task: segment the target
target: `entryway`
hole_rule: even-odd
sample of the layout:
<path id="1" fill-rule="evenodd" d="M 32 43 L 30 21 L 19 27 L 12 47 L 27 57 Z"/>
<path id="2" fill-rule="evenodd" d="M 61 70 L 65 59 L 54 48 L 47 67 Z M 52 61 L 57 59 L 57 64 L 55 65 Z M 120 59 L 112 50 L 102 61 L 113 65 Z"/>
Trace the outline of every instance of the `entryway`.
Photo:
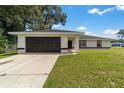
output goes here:
<path id="1" fill-rule="evenodd" d="M 101 48 L 102 46 L 102 40 L 97 40 L 97 48 Z"/>
<path id="2" fill-rule="evenodd" d="M 68 49 L 72 49 L 72 40 L 68 40 Z"/>

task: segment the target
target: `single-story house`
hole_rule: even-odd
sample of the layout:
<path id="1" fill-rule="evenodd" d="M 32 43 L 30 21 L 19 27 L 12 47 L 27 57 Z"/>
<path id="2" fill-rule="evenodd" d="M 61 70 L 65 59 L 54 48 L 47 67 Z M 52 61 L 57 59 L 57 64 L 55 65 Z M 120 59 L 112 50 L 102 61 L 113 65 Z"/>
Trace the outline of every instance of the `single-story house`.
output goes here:
<path id="1" fill-rule="evenodd" d="M 88 47 L 97 47 L 95 48 L 100 47 L 111 47 L 111 44 L 109 39 L 100 38 L 96 37 L 98 38 L 91 36 L 87 36 L 83 34 L 85 33 L 81 32 L 74 31 L 58 30 L 44 30 L 40 31 L 25 31 L 19 32 L 21 31 L 15 32 L 7 32 L 12 35 L 17 35 L 18 39 L 17 47 L 18 53 L 35 52 L 59 52 L 63 53 L 72 52 L 78 52 L 79 50 L 79 48 Z"/>
<path id="2" fill-rule="evenodd" d="M 59 52 L 63 53 L 68 52 L 78 52 L 79 50 L 79 38 L 81 34 L 84 34 L 81 32 L 68 31 L 62 30 L 44 30 L 40 31 L 34 31 L 30 32 L 26 31 L 20 32 L 21 31 L 15 32 L 9 32 L 9 34 L 16 35 L 18 36 L 18 40 L 17 47 L 18 53 L 33 52 Z"/>

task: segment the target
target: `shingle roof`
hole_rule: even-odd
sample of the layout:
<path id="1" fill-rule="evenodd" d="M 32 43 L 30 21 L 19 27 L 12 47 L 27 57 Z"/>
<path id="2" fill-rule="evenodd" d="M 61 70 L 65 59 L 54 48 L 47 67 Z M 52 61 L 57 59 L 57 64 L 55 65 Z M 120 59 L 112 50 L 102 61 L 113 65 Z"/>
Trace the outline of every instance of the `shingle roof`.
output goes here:
<path id="1" fill-rule="evenodd" d="M 83 35 L 81 35 L 80 37 L 80 41 L 81 39 L 84 40 L 88 40 L 86 39 L 91 40 L 95 40 L 93 39 L 98 40 L 113 40 L 113 39 L 101 37 L 95 36 Z"/>
<path id="2" fill-rule="evenodd" d="M 65 34 L 63 35 L 71 34 L 78 35 L 85 34 L 83 32 L 75 31 L 61 30 L 40 30 L 38 31 L 20 31 L 12 32 L 8 32 L 9 34 L 18 35 L 30 35 L 30 34 L 34 35 L 34 34 L 36 35 L 39 34 L 37 35 L 42 34 L 47 34 L 45 35 L 49 34 L 47 35 L 52 34 Z"/>
<path id="3" fill-rule="evenodd" d="M 42 30 L 30 31 L 16 31 L 19 32 L 74 32 L 81 33 L 85 33 L 83 32 L 76 31 L 64 30 L 54 29 L 52 30 Z"/>
<path id="4" fill-rule="evenodd" d="M 41 31 L 48 32 L 52 32 L 50 31 L 55 32 L 78 32 L 80 31 L 76 31 L 64 30 L 52 29 L 54 30 L 39 30 Z"/>

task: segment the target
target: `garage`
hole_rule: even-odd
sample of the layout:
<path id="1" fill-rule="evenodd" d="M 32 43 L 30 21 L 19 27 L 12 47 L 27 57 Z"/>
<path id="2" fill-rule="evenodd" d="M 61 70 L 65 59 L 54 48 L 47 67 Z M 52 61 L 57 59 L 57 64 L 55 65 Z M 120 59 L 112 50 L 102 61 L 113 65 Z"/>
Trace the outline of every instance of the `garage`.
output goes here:
<path id="1" fill-rule="evenodd" d="M 26 37 L 26 52 L 60 52 L 60 45 L 61 41 L 60 43 L 60 37 Z"/>

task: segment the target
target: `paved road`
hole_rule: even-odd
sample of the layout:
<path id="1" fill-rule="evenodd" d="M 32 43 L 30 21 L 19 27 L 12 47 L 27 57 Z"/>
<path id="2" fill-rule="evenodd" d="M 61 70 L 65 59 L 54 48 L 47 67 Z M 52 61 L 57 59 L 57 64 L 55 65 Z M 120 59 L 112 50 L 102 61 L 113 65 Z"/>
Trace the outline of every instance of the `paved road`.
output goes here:
<path id="1" fill-rule="evenodd" d="M 44 54 L 38 53 L 40 54 L 36 53 L 38 54 L 31 53 L 33 54 L 25 54 L 17 55 L 2 59 L 0 59 L 0 87 L 14 88 L 18 87 L 16 88 L 30 88 L 28 87 L 38 88 L 42 87 L 46 80 L 56 61 L 59 55 L 60 54 Z"/>

